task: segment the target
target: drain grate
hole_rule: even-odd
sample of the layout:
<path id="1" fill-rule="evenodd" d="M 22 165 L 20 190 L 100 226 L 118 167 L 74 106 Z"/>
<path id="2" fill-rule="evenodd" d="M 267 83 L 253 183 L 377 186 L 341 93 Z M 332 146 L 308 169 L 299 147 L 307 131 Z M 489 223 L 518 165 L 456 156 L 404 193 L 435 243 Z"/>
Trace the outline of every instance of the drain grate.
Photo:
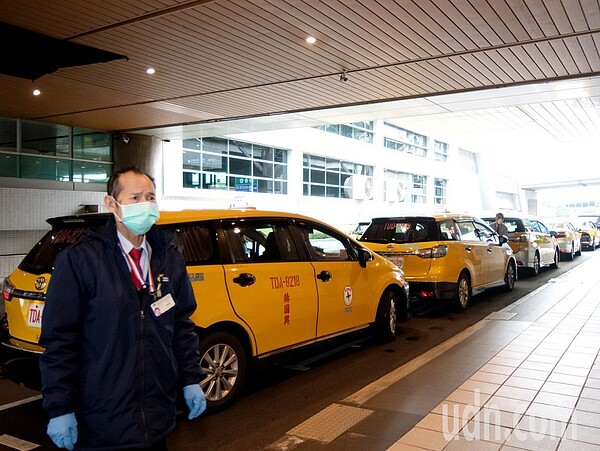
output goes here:
<path id="1" fill-rule="evenodd" d="M 287 432 L 287 434 L 308 439 L 329 443 L 360 421 L 372 413 L 371 410 L 355 407 L 336 404 L 332 404 L 322 411 Z"/>

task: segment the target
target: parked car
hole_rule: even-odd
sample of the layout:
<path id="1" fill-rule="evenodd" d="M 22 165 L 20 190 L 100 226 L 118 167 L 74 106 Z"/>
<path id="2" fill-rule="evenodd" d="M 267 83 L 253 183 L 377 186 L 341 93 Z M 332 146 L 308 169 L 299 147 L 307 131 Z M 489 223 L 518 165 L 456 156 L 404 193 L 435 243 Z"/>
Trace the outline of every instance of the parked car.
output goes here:
<path id="1" fill-rule="evenodd" d="M 598 228 L 592 219 L 593 218 L 579 217 L 575 219 L 575 226 L 577 230 L 580 234 L 580 238 L 583 249 L 594 251 L 598 247 L 600 246 L 600 232 Z"/>
<path id="2" fill-rule="evenodd" d="M 531 217 L 505 216 L 504 221 L 509 233 L 509 244 L 515 256 L 519 270 L 528 270 L 530 274 L 536 276 L 539 272 L 541 267 L 548 266 L 552 268 L 558 268 L 560 257 L 560 248 L 556 239 L 547 227 L 539 220 Z M 496 220 L 491 217 L 489 218 L 482 218 L 490 223 Z"/>
<path id="3" fill-rule="evenodd" d="M 600 228 L 600 214 L 581 214 L 577 217 L 581 219 L 581 220 L 586 219 L 593 222 L 596 226 L 598 228 Z"/>
<path id="4" fill-rule="evenodd" d="M 370 222 L 359 222 L 351 234 L 356 240 L 359 240 L 362 235 L 366 229 L 367 229 L 370 224 Z"/>
<path id="5" fill-rule="evenodd" d="M 551 234 L 554 232 L 554 236 L 558 243 L 561 253 L 561 257 L 572 261 L 575 255 L 581 255 L 581 243 L 580 234 L 575 227 L 570 221 L 557 221 L 555 222 L 549 222 L 547 225 L 550 230 Z"/>
<path id="6" fill-rule="evenodd" d="M 251 210 L 200 210 L 161 213 L 159 226 L 173 234 L 175 243 L 184 255 L 198 305 L 193 317 L 200 340 L 201 367 L 204 377 L 201 383 L 211 409 L 221 408 L 232 402 L 239 394 L 250 363 L 254 360 L 371 326 L 384 339 L 394 339 L 398 321 L 410 318 L 409 290 L 400 269 L 338 230 L 321 222 L 301 215 Z M 44 350 L 38 345 L 46 290 L 57 253 L 80 238 L 88 227 L 103 224 L 108 214 L 63 217 L 48 220 L 53 228 L 34 247 L 4 283 L 3 296 L 6 307 L 4 326 L 7 337 L 3 344 L 22 350 L 39 353 Z"/>
<path id="7" fill-rule="evenodd" d="M 374 251 L 387 258 L 403 269 L 405 277 L 411 287 L 411 295 L 417 300 L 428 300 L 439 299 L 451 301 L 460 312 L 466 310 L 473 294 L 489 287 L 501 285 L 509 291 L 513 289 L 515 281 L 517 264 L 511 249 L 506 243 L 506 237 L 500 237 L 482 220 L 471 216 L 455 214 L 442 214 L 431 216 L 410 216 L 374 218 L 360 240 Z"/>

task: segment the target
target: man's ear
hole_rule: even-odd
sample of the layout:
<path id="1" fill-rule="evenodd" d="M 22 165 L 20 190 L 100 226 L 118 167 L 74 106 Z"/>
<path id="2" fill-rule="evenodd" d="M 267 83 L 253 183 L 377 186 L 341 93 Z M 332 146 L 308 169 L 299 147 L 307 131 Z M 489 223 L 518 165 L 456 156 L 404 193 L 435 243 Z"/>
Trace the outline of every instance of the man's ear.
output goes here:
<path id="1" fill-rule="evenodd" d="M 105 195 L 104 200 L 104 204 L 107 209 L 111 212 L 115 212 L 117 207 L 115 199 L 111 196 L 107 195 Z"/>

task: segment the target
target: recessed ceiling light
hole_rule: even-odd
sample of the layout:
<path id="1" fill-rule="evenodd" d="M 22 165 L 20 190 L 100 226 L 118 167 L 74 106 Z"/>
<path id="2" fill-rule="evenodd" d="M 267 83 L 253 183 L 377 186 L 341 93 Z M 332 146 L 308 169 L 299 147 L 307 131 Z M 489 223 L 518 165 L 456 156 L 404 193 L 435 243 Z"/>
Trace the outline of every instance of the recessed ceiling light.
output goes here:
<path id="1" fill-rule="evenodd" d="M 38 89 L 34 89 L 32 92 L 33 95 L 35 96 L 39 96 L 41 93 L 42 92 Z"/>
<path id="2" fill-rule="evenodd" d="M 310 44 L 314 44 L 316 42 L 316 38 L 312 36 L 308 36 L 305 40 L 306 40 L 306 42 Z"/>
<path id="3" fill-rule="evenodd" d="M 150 67 L 146 69 L 146 73 L 151 75 L 155 73 L 155 69 L 152 67 Z"/>

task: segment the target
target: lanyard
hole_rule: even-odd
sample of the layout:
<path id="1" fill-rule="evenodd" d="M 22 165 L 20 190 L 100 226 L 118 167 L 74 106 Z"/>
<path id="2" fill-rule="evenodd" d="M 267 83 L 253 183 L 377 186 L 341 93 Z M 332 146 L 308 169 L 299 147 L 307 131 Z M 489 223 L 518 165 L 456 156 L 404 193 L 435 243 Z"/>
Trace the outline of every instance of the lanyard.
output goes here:
<path id="1" fill-rule="evenodd" d="M 154 294 L 156 291 L 153 282 L 153 276 L 151 268 L 150 261 L 148 261 L 148 275 L 149 283 L 146 282 L 143 277 L 138 268 L 138 267 L 129 253 L 126 253 L 119 242 L 119 246 L 121 249 L 123 254 L 128 261 L 131 270 L 133 275 L 138 282 L 141 287 L 143 288 L 147 287 L 150 294 Z M 147 259 L 150 260 L 150 258 Z"/>

